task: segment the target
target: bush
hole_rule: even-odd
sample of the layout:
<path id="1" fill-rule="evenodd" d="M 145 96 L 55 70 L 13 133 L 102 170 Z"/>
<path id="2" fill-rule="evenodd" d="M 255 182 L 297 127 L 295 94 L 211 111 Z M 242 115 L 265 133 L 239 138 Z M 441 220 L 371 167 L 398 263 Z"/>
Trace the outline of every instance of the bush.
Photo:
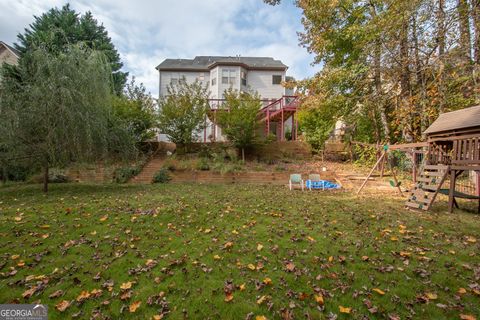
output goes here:
<path id="1" fill-rule="evenodd" d="M 119 183 L 126 183 L 132 178 L 140 173 L 141 169 L 138 167 L 120 167 L 122 168 L 117 168 L 114 172 L 114 182 Z"/>
<path id="2" fill-rule="evenodd" d="M 170 181 L 171 179 L 169 172 L 170 171 L 165 168 L 163 168 L 158 171 L 157 171 L 153 177 L 152 182 L 155 183 L 166 183 Z"/>
<path id="3" fill-rule="evenodd" d="M 172 171 L 172 172 L 176 170 L 176 163 L 174 159 L 171 158 L 164 161 L 163 168 L 167 170 Z"/>
<path id="4" fill-rule="evenodd" d="M 70 181 L 69 177 L 63 174 L 59 173 L 52 173 L 54 174 L 49 174 L 49 176 L 48 181 L 51 183 L 66 183 Z"/>
<path id="5" fill-rule="evenodd" d="M 205 158 L 200 158 L 200 159 L 197 164 L 197 170 L 207 171 L 210 170 L 210 166 L 207 159 Z"/>

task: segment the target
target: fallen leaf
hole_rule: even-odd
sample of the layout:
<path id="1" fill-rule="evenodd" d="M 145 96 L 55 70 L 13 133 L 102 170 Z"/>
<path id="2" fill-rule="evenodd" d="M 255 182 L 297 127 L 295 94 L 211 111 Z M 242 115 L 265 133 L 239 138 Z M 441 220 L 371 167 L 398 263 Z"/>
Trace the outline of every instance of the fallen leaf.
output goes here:
<path id="1" fill-rule="evenodd" d="M 272 284 L 272 280 L 270 278 L 266 277 L 267 278 L 263 279 L 263 283 L 267 285 L 271 285 Z"/>
<path id="2" fill-rule="evenodd" d="M 23 298 L 27 299 L 29 298 L 36 292 L 37 288 L 36 286 L 33 287 L 25 291 L 22 295 Z"/>
<path id="3" fill-rule="evenodd" d="M 460 314 L 460 319 L 465 320 L 476 320 L 475 316 L 466 314 Z"/>
<path id="4" fill-rule="evenodd" d="M 430 300 L 436 300 L 438 296 L 436 295 L 438 294 L 432 293 L 426 293 L 426 297 Z"/>
<path id="5" fill-rule="evenodd" d="M 468 236 L 466 240 L 467 242 L 472 243 L 476 243 L 477 241 L 477 239 L 476 238 L 472 236 Z"/>
<path id="6" fill-rule="evenodd" d="M 373 288 L 375 289 L 371 289 L 381 295 L 383 295 L 386 293 L 384 291 L 378 288 Z"/>
<path id="7" fill-rule="evenodd" d="M 92 298 L 96 298 L 102 295 L 103 291 L 104 290 L 98 289 L 93 289 L 90 293 Z"/>
<path id="8" fill-rule="evenodd" d="M 323 306 L 324 304 L 324 299 L 322 295 L 315 295 L 315 300 L 319 305 Z"/>
<path id="9" fill-rule="evenodd" d="M 227 293 L 224 300 L 226 302 L 231 302 L 233 299 L 234 298 L 232 293 Z"/>
<path id="10" fill-rule="evenodd" d="M 108 215 L 103 215 L 105 216 L 102 216 L 99 220 L 102 222 L 106 221 L 108 219 Z"/>
<path id="11" fill-rule="evenodd" d="M 122 283 L 122 286 L 121 284 L 120 289 L 125 290 L 127 290 L 131 288 L 132 286 L 132 282 L 125 282 L 127 283 Z"/>
<path id="12" fill-rule="evenodd" d="M 140 307 L 141 303 L 141 301 L 137 301 L 130 304 L 129 308 L 129 312 L 133 313 L 137 311 L 136 310 Z"/>
<path id="13" fill-rule="evenodd" d="M 257 247 L 257 251 L 261 251 L 263 249 L 263 245 L 262 244 L 258 244 Z"/>
<path id="14" fill-rule="evenodd" d="M 240 285 L 239 286 L 239 290 L 241 291 L 245 290 L 246 284 L 244 283 Z"/>
<path id="15" fill-rule="evenodd" d="M 222 258 L 218 255 L 214 255 L 214 257 L 212 257 L 216 260 L 220 260 Z"/>
<path id="16" fill-rule="evenodd" d="M 265 316 L 261 315 L 257 316 L 256 316 L 255 320 L 267 320 L 267 318 Z"/>
<path id="17" fill-rule="evenodd" d="M 90 297 L 90 293 L 87 291 L 82 291 L 78 297 L 77 295 L 76 301 L 81 303 L 82 302 L 84 301 Z"/>
<path id="18" fill-rule="evenodd" d="M 16 254 L 14 255 L 12 255 L 11 258 L 13 260 L 15 260 L 19 258 L 21 256 Z"/>
<path id="19" fill-rule="evenodd" d="M 63 295 L 64 292 L 62 290 L 58 290 L 53 293 L 49 295 L 49 298 L 57 298 Z"/>
<path id="20" fill-rule="evenodd" d="M 465 288 L 459 288 L 457 292 L 459 294 L 463 294 L 467 293 L 467 292 Z"/>
<path id="21" fill-rule="evenodd" d="M 256 302 L 259 306 L 260 305 L 264 302 L 265 302 L 265 301 L 267 297 L 264 295 L 260 297 Z"/>
<path id="22" fill-rule="evenodd" d="M 348 307 L 339 306 L 339 309 L 340 313 L 344 313 L 349 314 L 351 313 L 351 309 L 352 308 Z"/>
<path id="23" fill-rule="evenodd" d="M 250 264 L 247 265 L 248 268 L 253 271 L 254 270 L 256 269 L 255 265 L 254 265 L 250 263 Z"/>
<path id="24" fill-rule="evenodd" d="M 367 256 L 362 256 L 361 260 L 362 259 L 364 261 L 368 261 L 369 259 L 369 257 Z"/>
<path id="25" fill-rule="evenodd" d="M 58 311 L 63 312 L 71 305 L 71 302 L 66 300 L 64 300 L 62 301 L 55 305 L 55 306 Z"/>

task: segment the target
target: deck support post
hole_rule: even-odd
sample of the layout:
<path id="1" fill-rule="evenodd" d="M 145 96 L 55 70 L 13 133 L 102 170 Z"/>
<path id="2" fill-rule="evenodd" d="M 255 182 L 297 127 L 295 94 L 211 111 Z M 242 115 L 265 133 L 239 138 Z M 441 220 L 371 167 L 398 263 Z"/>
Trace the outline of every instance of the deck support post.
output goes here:
<path id="1" fill-rule="evenodd" d="M 284 139 L 284 111 L 282 107 L 281 112 L 281 134 L 280 141 L 283 141 Z"/>
<path id="2" fill-rule="evenodd" d="M 268 135 L 270 134 L 270 109 L 268 106 L 267 111 L 267 129 L 266 134 L 267 132 L 267 137 L 268 139 Z"/>

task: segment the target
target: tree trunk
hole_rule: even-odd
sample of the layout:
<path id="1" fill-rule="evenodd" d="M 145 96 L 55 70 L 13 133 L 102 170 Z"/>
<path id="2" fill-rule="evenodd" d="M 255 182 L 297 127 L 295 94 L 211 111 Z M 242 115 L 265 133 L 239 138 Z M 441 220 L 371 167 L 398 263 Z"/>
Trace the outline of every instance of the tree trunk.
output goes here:
<path id="1" fill-rule="evenodd" d="M 43 192 L 47 193 L 48 191 L 48 184 L 49 172 L 49 168 L 47 164 L 44 169 L 43 186 Z"/>
<path id="2" fill-rule="evenodd" d="M 445 85 L 444 76 L 445 54 L 446 40 L 445 17 L 445 0 L 438 0 L 437 19 L 437 33 L 438 49 L 438 53 L 440 64 L 438 83 L 439 103 L 438 110 L 439 108 L 439 113 L 443 113 L 445 106 Z"/>
<path id="3" fill-rule="evenodd" d="M 438 50 L 438 54 L 440 58 L 442 58 L 445 52 L 445 41 L 446 37 L 445 22 L 445 0 L 439 0 L 438 2 L 437 15 L 437 34 Z"/>
<path id="4" fill-rule="evenodd" d="M 8 176 L 7 169 L 6 167 L 2 167 L 2 184 L 5 185 L 6 185 L 8 179 L 7 174 Z"/>
<path id="5" fill-rule="evenodd" d="M 475 34 L 474 39 L 474 61 L 477 66 L 480 65 L 480 0 L 472 0 L 472 14 L 474 29 Z"/>
<path id="6" fill-rule="evenodd" d="M 467 0 L 458 0 L 458 8 L 457 6 L 459 23 L 460 39 L 460 44 L 462 59 L 466 65 L 470 64 L 471 60 L 471 45 L 470 30 L 469 9 L 469 5 Z"/>
<path id="7" fill-rule="evenodd" d="M 410 103 L 411 89 L 410 84 L 409 51 L 408 39 L 409 23 L 408 18 L 404 16 L 404 21 L 401 27 L 400 34 L 400 79 L 401 93 L 400 91 L 401 108 L 406 109 L 405 116 L 403 120 L 403 126 L 402 135 L 404 140 L 408 142 L 413 142 L 412 129 L 412 116 Z"/>
<path id="8" fill-rule="evenodd" d="M 374 54 L 374 75 L 375 93 L 376 97 L 375 102 L 377 105 L 377 110 L 380 116 L 384 137 L 388 143 L 390 140 L 390 131 L 385 109 L 385 102 L 381 76 L 381 56 L 382 52 L 381 48 L 382 42 L 380 38 L 375 41 Z M 376 17 L 376 9 L 374 4 L 370 2 L 370 10 L 372 17 Z"/>
<path id="9" fill-rule="evenodd" d="M 243 163 L 245 163 L 245 149 L 243 148 L 241 148 L 242 158 Z"/>

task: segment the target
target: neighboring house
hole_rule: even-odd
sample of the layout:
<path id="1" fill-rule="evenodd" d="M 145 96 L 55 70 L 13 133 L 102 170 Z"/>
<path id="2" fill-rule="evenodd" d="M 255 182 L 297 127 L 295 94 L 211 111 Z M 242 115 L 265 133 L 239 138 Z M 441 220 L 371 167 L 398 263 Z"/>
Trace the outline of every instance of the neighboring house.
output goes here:
<path id="1" fill-rule="evenodd" d="M 223 99 L 225 90 L 231 88 L 241 91 L 257 91 L 265 105 L 286 95 L 292 95 L 293 91 L 286 89 L 281 83 L 292 78 L 286 76 L 287 66 L 280 61 L 269 57 L 247 57 L 237 56 L 233 57 L 219 56 L 198 56 L 193 59 L 166 59 L 155 68 L 159 71 L 159 97 L 167 95 L 167 89 L 169 85 L 176 84 L 182 78 L 186 79 L 187 83 L 192 83 L 197 80 L 208 86 L 210 94 L 212 109 L 219 102 L 214 99 Z M 202 138 L 203 142 L 212 141 L 223 141 L 220 128 L 209 120 L 209 125 Z M 290 122 L 285 119 L 286 126 L 294 122 L 290 117 Z M 160 135 L 160 140 L 165 140 L 164 136 Z"/>
<path id="2" fill-rule="evenodd" d="M 2 41 L 0 41 L 0 67 L 4 62 L 8 64 L 15 65 L 18 63 L 19 56 L 19 52 L 14 48 Z"/>

